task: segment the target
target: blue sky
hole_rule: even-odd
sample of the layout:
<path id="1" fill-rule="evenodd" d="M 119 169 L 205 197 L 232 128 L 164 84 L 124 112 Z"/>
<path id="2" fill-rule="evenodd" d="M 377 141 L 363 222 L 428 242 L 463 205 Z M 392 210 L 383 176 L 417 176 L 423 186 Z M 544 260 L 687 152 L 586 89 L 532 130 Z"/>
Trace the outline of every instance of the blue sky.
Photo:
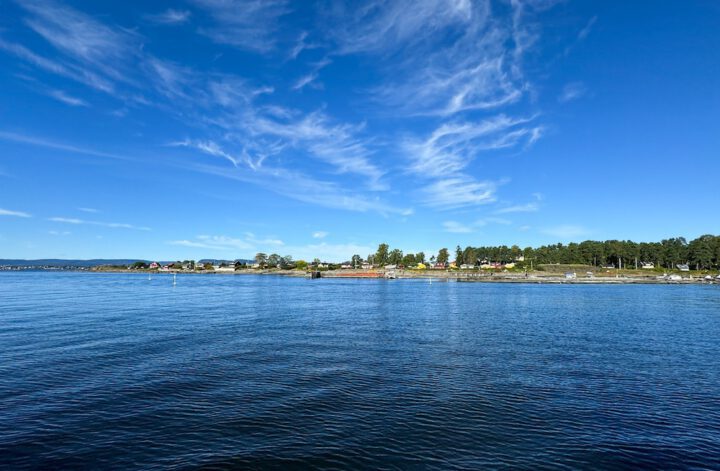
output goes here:
<path id="1" fill-rule="evenodd" d="M 393 2 L 191 0 L 176 3 L 0 0 L 0 258 L 145 258 L 150 259 L 249 258 L 259 251 L 303 258 L 346 259 L 356 252 L 364 257 L 382 241 L 406 251 L 434 253 L 441 247 L 506 244 L 528 245 L 611 238 L 650 241 L 680 235 L 692 238 L 705 233 L 719 233 L 720 105 L 720 4 L 714 1 L 674 2 L 400 0 Z"/>

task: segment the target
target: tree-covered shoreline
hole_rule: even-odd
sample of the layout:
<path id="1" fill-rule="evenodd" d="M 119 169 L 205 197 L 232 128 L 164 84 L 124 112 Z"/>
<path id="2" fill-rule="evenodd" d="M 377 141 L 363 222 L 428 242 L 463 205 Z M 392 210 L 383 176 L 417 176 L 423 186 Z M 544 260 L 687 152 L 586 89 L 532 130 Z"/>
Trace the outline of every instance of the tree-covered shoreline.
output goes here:
<path id="1" fill-rule="evenodd" d="M 659 242 L 636 242 L 628 240 L 585 241 L 577 243 L 563 243 L 521 248 L 517 245 L 483 246 L 457 246 L 452 252 L 447 248 L 442 248 L 435 254 L 427 255 L 423 252 L 406 252 L 398 248 L 392 248 L 386 243 L 379 244 L 378 249 L 364 258 L 356 253 L 347 261 L 328 261 L 317 258 L 311 261 L 296 260 L 290 255 L 281 256 L 276 254 L 257 253 L 253 262 L 239 259 L 219 262 L 217 266 L 207 261 L 197 264 L 191 260 L 171 262 L 162 267 L 156 262 L 152 263 L 139 261 L 127 266 L 121 264 L 118 268 L 142 269 L 165 268 L 174 270 L 211 271 L 221 268 L 247 269 L 252 268 L 293 270 L 385 267 L 394 266 L 409 268 L 447 268 L 453 265 L 457 268 L 492 268 L 505 267 L 517 269 L 539 268 L 545 265 L 580 265 L 584 266 L 631 269 L 652 268 L 670 270 L 687 265 L 686 269 L 699 270 L 711 270 L 720 269 L 720 236 L 707 234 L 688 242 L 684 237 L 664 239 Z"/>
<path id="2" fill-rule="evenodd" d="M 689 242 L 683 237 L 665 239 L 658 242 L 636 242 L 628 240 L 586 241 L 566 244 L 560 243 L 536 247 L 502 246 L 468 246 L 464 248 L 457 246 L 454 253 L 456 266 L 464 265 L 477 266 L 484 262 L 504 264 L 521 261 L 527 265 L 558 264 L 575 264 L 599 267 L 608 266 L 627 268 L 640 268 L 644 262 L 659 268 L 673 269 L 680 264 L 687 264 L 690 268 L 698 270 L 716 268 L 720 267 L 720 236 L 708 235 L 699 237 Z M 386 244 L 380 244 L 376 253 L 368 256 L 368 261 L 376 265 L 400 264 L 409 265 L 425 262 L 425 254 L 421 252 L 417 254 L 405 254 L 399 249 L 392 249 Z M 444 248 L 427 260 L 431 263 L 449 263 L 448 249 Z"/>

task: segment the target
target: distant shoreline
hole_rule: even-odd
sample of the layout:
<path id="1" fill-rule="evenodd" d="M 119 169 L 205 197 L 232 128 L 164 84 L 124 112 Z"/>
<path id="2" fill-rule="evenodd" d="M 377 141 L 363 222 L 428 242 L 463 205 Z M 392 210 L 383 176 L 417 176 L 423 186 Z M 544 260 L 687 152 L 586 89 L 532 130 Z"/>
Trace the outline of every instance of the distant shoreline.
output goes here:
<path id="1" fill-rule="evenodd" d="M 525 273 L 497 273 L 430 270 L 426 271 L 404 270 L 394 270 L 395 279 L 410 279 L 433 282 L 492 283 L 549 284 L 571 284 L 586 285 L 609 284 L 720 284 L 719 275 L 689 274 L 678 279 L 672 279 L 658 275 L 624 273 L 619 275 L 604 273 L 594 274 L 590 276 L 577 274 L 574 278 L 561 274 L 538 271 Z M 267 269 L 269 270 L 245 269 L 234 271 L 189 271 L 175 270 L 165 271 L 133 270 L 110 268 L 101 269 L 55 270 L 36 270 L 53 272 L 62 271 L 101 274 L 132 274 L 141 276 L 166 275 L 193 275 L 240 276 L 246 275 L 291 277 L 298 278 L 309 278 L 309 272 L 294 270 Z M 372 269 L 374 270 L 343 270 L 321 271 L 321 279 L 369 279 L 374 280 L 385 279 L 385 270 Z M 704 277 L 711 276 L 709 280 Z"/>

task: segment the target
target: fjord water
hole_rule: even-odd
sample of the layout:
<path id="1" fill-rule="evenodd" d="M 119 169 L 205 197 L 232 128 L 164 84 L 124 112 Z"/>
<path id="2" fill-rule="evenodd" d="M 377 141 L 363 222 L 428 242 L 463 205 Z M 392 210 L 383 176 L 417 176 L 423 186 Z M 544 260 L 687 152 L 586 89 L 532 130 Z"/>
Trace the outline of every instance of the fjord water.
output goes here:
<path id="1" fill-rule="evenodd" d="M 538 468 L 616 468 L 621 467 L 720 468 L 720 287 L 683 285 L 607 286 L 446 283 L 409 280 L 313 280 L 264 276 L 180 276 L 174 288 L 170 276 L 26 272 L 0 274 L 0 467 L 7 469 L 42 468 L 308 468 L 438 469 L 503 467 Z"/>

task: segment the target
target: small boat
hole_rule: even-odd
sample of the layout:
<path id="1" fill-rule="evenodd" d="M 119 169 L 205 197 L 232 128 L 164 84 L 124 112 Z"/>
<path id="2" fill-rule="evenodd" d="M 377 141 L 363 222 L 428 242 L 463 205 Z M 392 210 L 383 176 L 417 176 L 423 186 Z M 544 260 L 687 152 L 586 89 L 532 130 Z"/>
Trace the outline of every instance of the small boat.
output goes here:
<path id="1" fill-rule="evenodd" d="M 394 270 L 389 270 L 391 271 L 386 271 L 384 275 L 385 279 L 396 279 L 396 274 Z"/>

